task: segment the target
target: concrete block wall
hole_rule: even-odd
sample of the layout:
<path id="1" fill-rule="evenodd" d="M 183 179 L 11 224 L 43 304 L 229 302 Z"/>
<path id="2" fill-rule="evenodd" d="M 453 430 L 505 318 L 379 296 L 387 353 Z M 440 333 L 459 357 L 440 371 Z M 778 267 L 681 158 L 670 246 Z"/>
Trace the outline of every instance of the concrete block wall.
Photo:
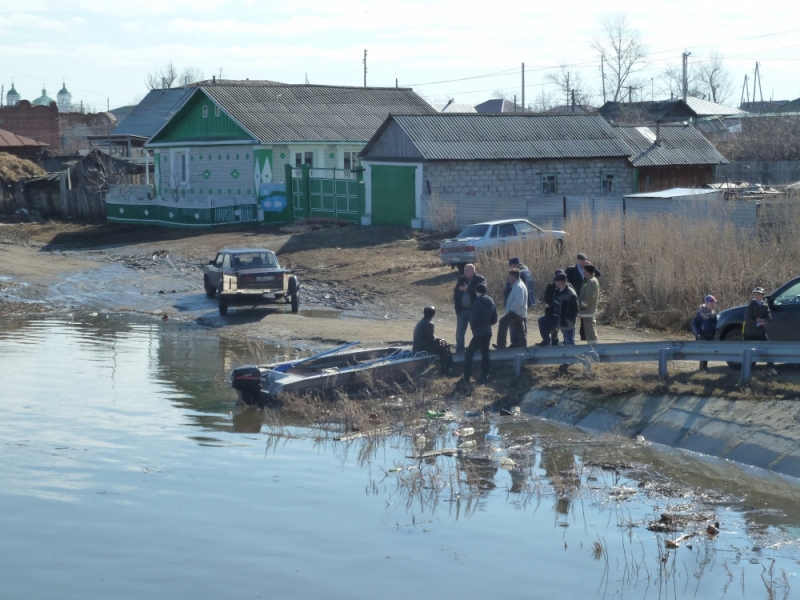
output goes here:
<path id="1" fill-rule="evenodd" d="M 423 169 L 423 187 L 427 194 L 429 185 L 430 192 L 450 196 L 494 196 L 507 198 L 518 197 L 542 197 L 542 175 L 554 173 L 557 177 L 557 192 L 552 196 L 596 196 L 601 194 L 601 179 L 603 175 L 613 174 L 615 179 L 614 197 L 632 193 L 633 170 L 628 159 L 572 159 L 557 161 L 512 161 L 508 160 L 492 161 L 439 161 L 425 163 Z"/>

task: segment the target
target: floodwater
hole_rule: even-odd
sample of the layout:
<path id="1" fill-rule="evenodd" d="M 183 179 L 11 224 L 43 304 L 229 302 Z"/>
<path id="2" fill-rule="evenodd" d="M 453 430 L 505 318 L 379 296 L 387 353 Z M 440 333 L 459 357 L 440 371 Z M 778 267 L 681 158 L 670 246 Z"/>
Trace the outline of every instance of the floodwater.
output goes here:
<path id="1" fill-rule="evenodd" d="M 477 442 L 466 458 L 408 459 L 415 445 L 407 432 L 378 441 L 337 442 L 317 428 L 239 407 L 224 377 L 234 366 L 280 357 L 283 349 L 227 344 L 197 326 L 108 314 L 75 315 L 66 318 L 3 319 L 0 348 L 3 389 L 0 415 L 0 599 L 172 598 L 615 598 L 782 598 L 795 596 L 800 518 L 797 482 L 679 452 L 585 434 L 546 422 L 504 417 L 470 419 Z M 700 534 L 671 551 L 663 543 L 707 523 L 673 533 L 652 533 L 645 526 L 665 511 L 713 514 L 722 527 L 719 535 Z M 452 425 L 441 419 L 426 426 L 427 449 L 456 444 Z M 615 471 L 589 466 L 594 462 L 630 463 Z M 491 445 L 483 441 L 485 432 L 503 436 Z M 501 458 L 515 461 L 514 468 L 501 468 Z"/>

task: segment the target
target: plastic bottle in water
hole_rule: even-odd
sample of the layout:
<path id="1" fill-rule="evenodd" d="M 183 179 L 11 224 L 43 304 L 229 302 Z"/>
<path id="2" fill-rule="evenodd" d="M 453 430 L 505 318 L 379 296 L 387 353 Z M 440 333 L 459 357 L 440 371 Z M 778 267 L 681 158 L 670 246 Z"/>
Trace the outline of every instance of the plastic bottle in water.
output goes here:
<path id="1" fill-rule="evenodd" d="M 488 441 L 502 441 L 502 436 L 497 434 L 486 434 L 485 436 L 485 440 Z"/>
<path id="2" fill-rule="evenodd" d="M 475 431 L 473 427 L 464 427 L 454 433 L 460 436 L 463 437 L 474 435 Z"/>

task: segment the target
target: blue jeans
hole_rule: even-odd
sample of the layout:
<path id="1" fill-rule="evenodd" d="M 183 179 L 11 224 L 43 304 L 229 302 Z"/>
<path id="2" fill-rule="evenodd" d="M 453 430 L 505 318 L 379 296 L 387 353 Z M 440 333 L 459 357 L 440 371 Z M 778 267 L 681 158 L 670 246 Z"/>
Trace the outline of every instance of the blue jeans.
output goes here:
<path id="1" fill-rule="evenodd" d="M 465 352 L 465 336 L 469 323 L 470 309 L 462 309 L 456 313 L 457 320 L 456 337 L 456 353 Z"/>
<path id="2" fill-rule="evenodd" d="M 567 329 L 561 328 L 561 332 L 563 336 L 564 340 L 564 346 L 571 345 L 575 345 L 575 328 Z"/>

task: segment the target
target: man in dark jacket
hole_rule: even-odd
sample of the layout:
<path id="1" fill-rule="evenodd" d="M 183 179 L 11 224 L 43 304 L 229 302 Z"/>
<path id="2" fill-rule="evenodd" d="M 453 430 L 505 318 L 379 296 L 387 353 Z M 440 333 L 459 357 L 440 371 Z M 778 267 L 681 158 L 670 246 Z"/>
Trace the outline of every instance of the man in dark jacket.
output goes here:
<path id="1" fill-rule="evenodd" d="M 544 299 L 546 306 L 544 315 L 538 319 L 538 326 L 542 341 L 537 344 L 539 346 L 558 346 L 558 312 L 561 307 L 554 304 L 554 298 L 557 288 L 554 281 L 545 286 Z M 553 276 L 564 275 L 564 270 L 558 268 Z"/>
<path id="2" fill-rule="evenodd" d="M 454 289 L 454 306 L 457 319 L 456 340 L 456 352 L 464 352 L 465 348 L 465 336 L 469 323 L 469 317 L 472 306 L 476 299 L 476 286 L 481 283 L 485 283 L 485 278 L 477 273 L 473 264 L 467 264 L 464 268 L 464 275 L 458 279 Z"/>
<path id="3" fill-rule="evenodd" d="M 585 279 L 584 267 L 589 263 L 587 255 L 583 253 L 579 253 L 577 256 L 577 261 L 575 265 L 568 267 L 565 271 L 569 285 L 573 288 L 577 296 L 579 296 Z M 583 323 L 581 320 L 579 333 L 581 341 L 586 339 Z"/>
<path id="4" fill-rule="evenodd" d="M 717 300 L 713 295 L 707 295 L 692 321 L 691 325 L 696 340 L 713 341 L 716 333 L 718 320 L 715 308 Z M 708 371 L 708 361 L 700 361 L 699 366 L 700 371 Z"/>
<path id="5" fill-rule="evenodd" d="M 487 289 L 484 283 L 480 283 L 476 287 L 477 298 L 472 307 L 469 321 L 472 332 L 472 338 L 465 353 L 464 374 L 463 378 L 465 382 L 469 383 L 472 373 L 472 363 L 475 352 L 480 348 L 482 373 L 479 382 L 488 382 L 490 368 L 489 347 L 492 337 L 492 325 L 497 324 L 497 310 L 494 302 L 486 293 Z"/>
<path id="6" fill-rule="evenodd" d="M 554 282 L 557 289 L 554 296 L 554 306 L 558 305 L 558 326 L 561 331 L 564 341 L 564 345 L 575 345 L 575 331 L 577 315 L 579 310 L 578 297 L 573 288 L 569 285 L 565 274 L 559 274 L 554 277 Z"/>
<path id="7" fill-rule="evenodd" d="M 427 305 L 424 309 L 424 317 L 416 324 L 413 335 L 413 344 L 412 353 L 425 352 L 429 354 L 439 356 L 442 372 L 446 375 L 453 363 L 449 345 L 445 340 L 435 337 L 434 331 L 434 325 L 432 320 L 435 315 L 435 307 Z"/>
<path id="8" fill-rule="evenodd" d="M 768 341 L 767 332 L 767 325 L 771 320 L 771 315 L 769 306 L 765 299 L 765 290 L 761 287 L 756 287 L 752 293 L 752 298 L 745 310 L 745 314 L 743 330 L 743 337 L 745 341 Z M 774 363 L 767 363 L 768 368 L 774 369 Z"/>

